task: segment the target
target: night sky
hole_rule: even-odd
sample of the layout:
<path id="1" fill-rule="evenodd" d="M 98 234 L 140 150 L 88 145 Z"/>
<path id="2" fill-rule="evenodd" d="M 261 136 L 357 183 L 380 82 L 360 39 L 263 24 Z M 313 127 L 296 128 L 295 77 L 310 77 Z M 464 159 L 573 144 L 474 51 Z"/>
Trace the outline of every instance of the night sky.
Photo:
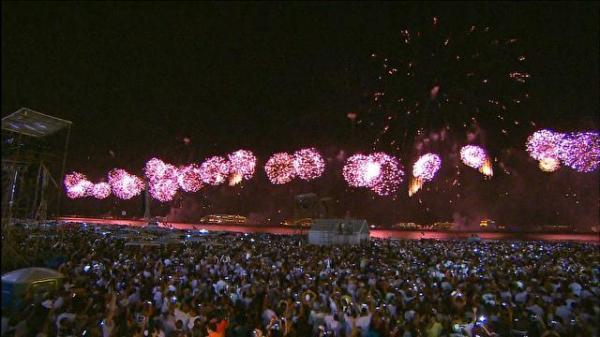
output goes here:
<path id="1" fill-rule="evenodd" d="M 593 3 L 490 3 L 486 4 L 304 3 L 78 3 L 2 2 L 2 116 L 26 107 L 73 122 L 67 169 L 84 173 L 94 181 L 100 181 L 111 168 L 120 167 L 140 176 L 145 162 L 155 156 L 177 165 L 201 161 L 211 155 L 224 155 L 240 148 L 252 149 L 260 161 L 255 178 L 239 187 L 208 187 L 195 194 L 186 194 L 169 204 L 152 203 L 155 215 L 177 214 L 171 207 L 182 207 L 175 219 L 191 222 L 206 214 L 224 212 L 280 219 L 290 216 L 295 193 L 312 192 L 338 200 L 336 214 L 364 217 L 375 223 L 453 221 L 472 225 L 485 216 L 510 225 L 530 226 L 540 224 L 567 223 L 585 227 L 598 224 L 598 172 L 584 174 L 565 168 L 551 174 L 541 172 L 523 149 L 527 134 L 544 127 L 567 131 L 598 130 L 599 96 L 598 76 L 599 6 Z M 511 176 L 500 173 L 486 182 L 477 171 L 462 170 L 460 190 L 448 188 L 441 179 L 409 200 L 404 183 L 396 200 L 379 197 L 368 191 L 348 189 L 341 175 L 342 159 L 358 151 L 370 151 L 375 131 L 351 122 L 346 116 L 350 112 L 367 119 L 373 80 L 371 54 L 395 48 L 400 30 L 437 17 L 451 28 L 486 24 L 507 36 L 518 37 L 527 54 L 531 98 L 524 108 L 537 127 L 525 124 L 495 152 L 511 154 L 502 160 L 513 169 Z M 295 182 L 282 186 L 271 186 L 261 167 L 272 153 L 312 146 L 317 147 L 329 160 L 325 176 L 313 182 Z M 128 211 L 128 215 L 141 216 L 140 197 L 125 202 L 112 197 L 105 200 L 64 200 L 64 213 L 96 215 Z M 411 164 L 412 154 L 395 153 L 407 168 Z"/>

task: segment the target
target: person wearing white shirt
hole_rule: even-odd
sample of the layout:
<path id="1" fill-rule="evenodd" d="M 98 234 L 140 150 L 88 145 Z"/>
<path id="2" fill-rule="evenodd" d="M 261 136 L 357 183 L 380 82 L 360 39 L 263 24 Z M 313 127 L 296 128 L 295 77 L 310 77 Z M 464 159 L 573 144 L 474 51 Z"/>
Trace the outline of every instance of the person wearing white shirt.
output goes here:
<path id="1" fill-rule="evenodd" d="M 195 321 L 201 319 L 199 315 L 192 316 L 194 317 L 189 318 L 187 325 L 189 332 L 190 330 L 191 332 L 195 325 Z"/>
<path id="2" fill-rule="evenodd" d="M 189 322 L 190 318 L 188 314 L 178 308 L 175 308 L 174 313 L 175 321 L 181 320 L 183 324 L 183 326 L 189 326 Z M 192 326 L 193 328 L 193 323 Z"/>
<path id="3" fill-rule="evenodd" d="M 341 333 L 341 330 L 342 326 L 337 317 L 337 315 L 329 314 L 324 317 L 324 320 L 328 331 L 332 331 L 335 337 L 339 337 Z"/>
<path id="4" fill-rule="evenodd" d="M 264 326 L 266 327 L 269 323 L 273 317 L 276 317 L 276 313 L 272 310 L 268 308 L 264 310 L 262 316 Z"/>
<path id="5" fill-rule="evenodd" d="M 355 314 L 354 312 L 352 316 L 350 316 L 345 314 L 344 316 L 345 324 L 345 334 L 346 336 L 350 336 L 354 325 L 355 325 L 356 319 Z"/>
<path id="6" fill-rule="evenodd" d="M 561 317 L 563 321 L 564 322 L 568 322 L 569 319 L 571 315 L 571 309 L 566 305 L 564 304 L 556 308 L 555 315 Z"/>
<path id="7" fill-rule="evenodd" d="M 228 283 L 221 279 L 215 284 L 214 285 L 215 293 L 220 294 L 222 290 L 228 286 Z"/>
<path id="8" fill-rule="evenodd" d="M 156 308 L 159 309 L 162 307 L 163 302 L 163 298 L 162 294 L 160 290 L 157 290 L 154 294 L 153 298 L 155 305 Z"/>
<path id="9" fill-rule="evenodd" d="M 356 320 L 356 326 L 361 328 L 362 330 L 362 336 L 364 337 L 367 335 L 371 321 L 372 315 L 368 310 L 367 308 L 362 308 L 361 313 L 361 314 Z"/>
<path id="10" fill-rule="evenodd" d="M 523 290 L 523 291 L 516 294 L 515 297 L 515 301 L 518 303 L 523 304 L 527 302 L 528 295 L 528 291 L 527 290 Z"/>
<path id="11" fill-rule="evenodd" d="M 140 297 L 138 291 L 134 291 L 128 296 L 127 301 L 128 303 L 133 305 L 137 304 L 140 300 Z"/>

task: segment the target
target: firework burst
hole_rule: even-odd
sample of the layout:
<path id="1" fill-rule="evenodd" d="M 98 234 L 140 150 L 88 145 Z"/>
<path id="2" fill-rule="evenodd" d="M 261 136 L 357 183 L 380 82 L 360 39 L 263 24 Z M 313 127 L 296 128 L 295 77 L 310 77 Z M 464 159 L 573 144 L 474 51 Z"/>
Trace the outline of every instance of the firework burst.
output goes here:
<path id="1" fill-rule="evenodd" d="M 354 187 L 366 187 L 368 182 L 364 179 L 366 167 L 365 166 L 367 162 L 368 156 L 360 154 L 355 154 L 347 159 L 346 163 L 343 168 L 342 172 L 345 179 L 349 186 Z"/>
<path id="2" fill-rule="evenodd" d="M 149 191 L 152 197 L 157 200 L 161 202 L 167 202 L 172 200 L 176 194 L 179 187 L 176 175 L 175 177 L 166 178 L 154 180 L 149 182 Z"/>
<path id="3" fill-rule="evenodd" d="M 266 163 L 264 168 L 268 178 L 273 184 L 283 184 L 287 183 L 291 181 L 295 178 L 296 173 L 293 162 L 294 158 L 290 154 L 286 153 L 277 153 L 272 155 Z"/>
<path id="4" fill-rule="evenodd" d="M 565 134 L 560 133 L 545 129 L 534 132 L 527 140 L 526 147 L 527 151 L 532 158 L 538 160 L 543 160 L 547 158 L 558 159 L 560 155 L 562 145 L 565 139 Z"/>
<path id="5" fill-rule="evenodd" d="M 482 148 L 478 146 L 472 145 L 466 145 L 461 148 L 460 153 L 461 159 L 464 164 L 475 169 L 477 169 L 483 174 L 487 176 L 493 175 L 493 172 L 490 159 L 489 158 L 486 151 Z"/>
<path id="6" fill-rule="evenodd" d="M 81 198 L 86 197 L 92 195 L 94 184 L 89 181 L 86 176 L 80 173 L 76 172 L 71 173 L 66 175 L 64 179 L 64 183 L 65 189 L 67 195 L 70 199 Z"/>
<path id="7" fill-rule="evenodd" d="M 151 158 L 146 164 L 144 170 L 145 175 L 149 181 L 153 181 L 157 180 L 162 179 L 162 177 L 168 174 L 167 170 L 168 171 L 174 168 L 172 165 L 167 164 L 161 160 L 157 158 Z"/>
<path id="8" fill-rule="evenodd" d="M 418 159 L 413 166 L 413 177 L 409 185 L 409 191 L 408 189 L 409 196 L 411 196 L 421 189 L 424 183 L 433 179 L 439 170 L 441 166 L 441 160 L 439 156 L 435 154 L 431 153 L 427 153 Z"/>
<path id="9" fill-rule="evenodd" d="M 441 161 L 440 157 L 436 154 L 431 153 L 427 153 L 418 159 L 413 166 L 413 176 L 422 180 L 427 181 L 432 180 L 441 167 Z"/>
<path id="10" fill-rule="evenodd" d="M 125 200 L 131 199 L 133 197 L 139 195 L 144 188 L 144 181 L 140 178 L 134 175 L 129 174 L 128 172 L 122 169 L 112 169 L 108 174 L 108 182 L 111 187 L 113 194 L 119 198 Z"/>
<path id="11" fill-rule="evenodd" d="M 598 169 L 600 162 L 600 135 L 596 132 L 561 133 L 545 129 L 534 132 L 528 139 L 526 145 L 527 151 L 531 157 L 539 161 L 539 166 L 542 171 L 547 172 L 552 172 L 558 169 L 561 161 L 566 166 L 583 173 L 592 172 Z"/>
<path id="12" fill-rule="evenodd" d="M 196 192 L 200 190 L 203 186 L 203 185 L 200 173 L 200 167 L 196 164 L 191 164 L 178 169 L 178 175 L 177 180 L 180 188 L 186 192 Z"/>
<path id="13" fill-rule="evenodd" d="M 111 195 L 111 185 L 105 182 L 101 182 L 94 185 L 92 191 L 92 196 L 97 199 L 104 199 Z"/>
<path id="14" fill-rule="evenodd" d="M 580 132 L 570 134 L 565 137 L 562 143 L 559 156 L 563 163 L 567 166 L 579 172 L 586 173 L 592 172 L 598 169 L 600 162 L 600 136 L 598 132 Z"/>
<path id="15" fill-rule="evenodd" d="M 172 201 L 179 188 L 179 174 L 178 170 L 175 166 L 168 164 L 157 158 L 153 158 L 145 164 L 145 174 L 149 182 L 149 192 L 153 198 L 162 202 Z"/>
<path id="16" fill-rule="evenodd" d="M 257 160 L 253 153 L 248 150 L 238 150 L 228 155 L 229 165 L 229 169 L 232 176 L 240 176 L 241 179 L 247 180 L 252 178 L 255 172 Z"/>
<path id="17" fill-rule="evenodd" d="M 387 196 L 396 192 L 403 180 L 404 172 L 398 160 L 394 157 L 381 152 L 372 154 L 368 155 L 357 154 L 350 157 L 347 161 L 342 172 L 345 179 L 349 186 L 356 187 L 366 187 L 381 196 Z"/>
<path id="18" fill-rule="evenodd" d="M 389 196 L 397 192 L 401 183 L 402 183 L 404 176 L 404 172 L 398 159 L 382 152 L 378 152 L 370 155 L 369 163 L 367 163 L 367 175 L 372 177 L 369 182 L 369 186 L 372 191 L 381 196 Z M 373 174 L 369 173 L 369 166 L 374 167 Z"/>
<path id="19" fill-rule="evenodd" d="M 307 181 L 315 179 L 321 176 L 325 169 L 325 162 L 322 156 L 316 149 L 312 148 L 308 148 L 299 150 L 294 153 L 293 163 L 294 169 L 298 178 L 302 179 Z"/>
<path id="20" fill-rule="evenodd" d="M 225 182 L 229 175 L 230 169 L 228 161 L 224 157 L 218 156 L 214 156 L 207 159 L 201 164 L 200 169 L 200 175 L 203 182 L 210 185 L 216 186 L 221 184 Z"/>
<path id="21" fill-rule="evenodd" d="M 470 167 L 475 169 L 479 169 L 484 166 L 487 159 L 487 155 L 486 151 L 482 148 L 478 146 L 471 145 L 467 145 L 461 148 L 460 153 L 461 159 L 464 164 Z"/>

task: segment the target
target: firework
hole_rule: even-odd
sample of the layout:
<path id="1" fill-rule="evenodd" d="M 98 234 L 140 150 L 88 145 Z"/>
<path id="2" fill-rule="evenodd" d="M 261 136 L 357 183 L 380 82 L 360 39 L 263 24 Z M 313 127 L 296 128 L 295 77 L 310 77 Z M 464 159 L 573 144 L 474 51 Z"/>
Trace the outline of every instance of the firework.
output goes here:
<path id="1" fill-rule="evenodd" d="M 77 172 L 72 172 L 74 173 L 67 174 L 64 179 L 65 191 L 70 199 L 83 198 L 91 195 L 94 188 L 94 184 L 89 181 L 86 176 L 82 174 Z"/>
<path id="2" fill-rule="evenodd" d="M 595 171 L 598 167 L 600 163 L 600 135 L 596 132 L 581 132 L 567 135 L 564 139 L 561 146 L 559 157 L 565 165 L 579 172 L 587 173 Z"/>
<path id="3" fill-rule="evenodd" d="M 294 153 L 293 164 L 296 174 L 300 179 L 305 180 L 312 180 L 317 178 L 321 176 L 325 169 L 325 162 L 322 156 L 316 149 L 312 148 L 305 149 L 299 150 Z"/>
<path id="4" fill-rule="evenodd" d="M 149 181 L 149 191 L 152 197 L 162 202 L 166 202 L 172 200 L 176 193 L 179 187 L 179 174 L 178 170 L 175 166 L 168 164 L 157 158 L 153 158 L 145 164 L 145 174 Z"/>
<path id="5" fill-rule="evenodd" d="M 102 183 L 98 183 L 93 186 L 92 194 L 94 198 L 99 199 L 104 199 L 108 197 L 111 193 L 111 187 L 108 183 L 104 182 L 100 182 Z"/>
<path id="6" fill-rule="evenodd" d="M 177 180 L 177 176 L 173 177 L 165 177 L 162 179 L 157 179 L 149 182 L 149 192 L 153 198 L 162 202 L 167 202 L 172 200 L 178 191 L 179 185 Z"/>
<path id="7" fill-rule="evenodd" d="M 159 180 L 169 172 L 166 171 L 172 171 L 174 167 L 171 165 L 167 164 L 161 160 L 157 158 L 151 158 L 146 164 L 144 170 L 145 176 L 151 181 Z"/>
<path id="8" fill-rule="evenodd" d="M 374 146 L 381 144 L 395 149 L 411 147 L 404 142 L 411 142 L 423 133 L 436 129 L 446 128 L 459 138 L 470 129 L 498 130 L 508 136 L 512 129 L 523 124 L 517 120 L 521 117 L 519 105 L 528 99 L 527 84 L 531 77 L 526 68 L 527 63 L 518 39 L 510 38 L 491 27 L 472 26 L 452 31 L 442 20 L 436 20 L 420 23 L 412 29 L 401 30 L 398 42 L 372 55 L 374 86 L 371 90 L 372 105 L 365 117 L 367 123 L 374 128 Z M 494 120 L 488 116 L 498 116 Z"/>
<path id="9" fill-rule="evenodd" d="M 388 196 L 395 193 L 398 189 L 403 180 L 404 174 L 402 167 L 397 158 L 381 152 L 370 155 L 366 167 L 366 179 L 369 181 L 368 185 L 372 191 L 381 196 Z"/>
<path id="10" fill-rule="evenodd" d="M 92 195 L 94 184 L 89 181 L 86 176 L 80 173 L 76 172 L 71 173 L 66 175 L 64 179 L 64 184 L 66 193 L 68 197 L 72 199 L 86 197 Z"/>
<path id="11" fill-rule="evenodd" d="M 370 187 L 370 185 L 373 181 L 381 172 L 381 165 L 375 161 L 374 161 L 372 157 L 361 154 L 356 154 L 347 159 L 342 172 L 347 183 L 353 187 Z"/>
<path id="12" fill-rule="evenodd" d="M 284 184 L 290 182 L 295 176 L 295 171 L 293 161 L 294 157 L 287 153 L 277 153 L 272 155 L 265 165 L 264 168 L 269 180 L 274 184 Z"/>
<path id="13" fill-rule="evenodd" d="M 108 174 L 108 182 L 111 187 L 113 194 L 119 198 L 125 200 L 131 199 L 133 197 L 139 195 L 144 188 L 144 181 L 138 177 L 130 174 L 126 171 L 122 169 L 112 169 Z"/>
<path id="14" fill-rule="evenodd" d="M 226 181 L 230 171 L 228 160 L 223 157 L 219 156 L 214 156 L 209 158 L 202 163 L 200 167 L 200 175 L 203 182 L 210 185 L 216 186 L 221 184 Z"/>
<path id="15" fill-rule="evenodd" d="M 368 156 L 360 154 L 355 154 L 347 159 L 346 163 L 343 168 L 343 175 L 345 179 L 349 186 L 356 187 L 366 187 L 368 182 L 364 179 L 365 177 L 366 164 L 368 160 Z M 372 167 L 371 170 L 375 170 Z"/>
<path id="16" fill-rule="evenodd" d="M 461 160 L 462 160 L 464 164 L 475 169 L 479 169 L 483 167 L 486 162 L 487 158 L 487 154 L 485 150 L 478 146 L 471 145 L 467 145 L 462 147 L 460 151 Z"/>
<path id="17" fill-rule="evenodd" d="M 201 189 L 203 185 L 200 174 L 200 167 L 196 164 L 190 164 L 179 169 L 177 179 L 179 186 L 181 189 L 187 192 L 196 192 Z"/>
<path id="18" fill-rule="evenodd" d="M 554 158 L 545 158 L 539 161 L 539 167 L 542 171 L 547 172 L 553 172 L 560 168 L 560 161 Z"/>
<path id="19" fill-rule="evenodd" d="M 65 174 L 64 181 L 64 185 L 67 189 L 74 186 L 78 184 L 83 180 L 87 180 L 86 176 L 80 173 L 76 172 L 73 172 L 66 175 Z"/>
<path id="20" fill-rule="evenodd" d="M 229 182 L 228 181 L 229 186 L 234 186 L 240 183 L 242 180 L 243 179 L 241 174 L 236 172 L 230 175 Z"/>
<path id="21" fill-rule="evenodd" d="M 367 156 L 360 154 L 352 155 L 347 161 L 343 169 L 343 176 L 349 185 L 355 187 L 367 187 L 379 195 L 386 196 L 395 193 L 403 179 L 404 173 L 401 168 L 401 166 L 397 159 L 382 152 L 378 152 Z"/>
<path id="22" fill-rule="evenodd" d="M 369 158 L 365 164 L 364 169 L 363 175 L 363 179 L 366 183 L 366 187 L 367 186 L 371 187 L 373 182 L 376 178 L 380 176 L 382 170 L 381 165 L 380 163 L 375 161 L 370 157 Z"/>
<path id="23" fill-rule="evenodd" d="M 565 138 L 564 134 L 545 129 L 534 132 L 532 135 L 528 137 L 526 145 L 526 150 L 533 159 L 542 160 L 547 158 L 558 159 L 560 155 L 562 145 Z"/>
<path id="24" fill-rule="evenodd" d="M 413 195 L 421 189 L 424 183 L 424 182 L 422 179 L 413 177 L 410 182 L 408 191 L 409 197 Z"/>
<path id="25" fill-rule="evenodd" d="M 441 160 L 439 156 L 435 154 L 431 153 L 427 153 L 418 159 L 413 166 L 413 176 L 420 179 L 424 181 L 428 181 L 432 180 L 437 172 L 441 166 Z"/>
<path id="26" fill-rule="evenodd" d="M 235 176 L 235 175 L 239 175 L 243 179 L 247 180 L 252 178 L 255 172 L 255 168 L 257 160 L 253 153 L 248 150 L 238 150 L 228 155 L 230 173 Z"/>
<path id="27" fill-rule="evenodd" d="M 427 153 L 418 159 L 413 166 L 413 177 L 410 182 L 408 192 L 410 197 L 411 196 L 421 189 L 424 183 L 433 179 L 439 170 L 441 166 L 441 160 L 439 156 L 435 154 L 431 153 Z"/>
<path id="28" fill-rule="evenodd" d="M 484 174 L 485 176 L 489 177 L 493 176 L 493 171 L 492 164 L 489 158 L 486 158 L 486 159 L 480 169 L 479 168 L 480 173 Z"/>

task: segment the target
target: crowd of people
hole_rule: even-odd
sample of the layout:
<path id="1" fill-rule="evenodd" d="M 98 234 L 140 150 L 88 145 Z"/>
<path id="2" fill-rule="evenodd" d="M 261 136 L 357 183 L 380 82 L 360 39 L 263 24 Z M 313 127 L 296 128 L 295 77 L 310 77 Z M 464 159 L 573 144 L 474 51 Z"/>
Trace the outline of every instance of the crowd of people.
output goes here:
<path id="1" fill-rule="evenodd" d="M 14 268 L 54 265 L 65 277 L 58 290 L 46 293 L 37 301 L 32 293 L 25 294 L 26 305 L 18 309 L 2 306 L 2 336 L 94 336 L 227 337 L 330 336 L 334 337 L 547 336 L 598 336 L 600 317 L 600 252 L 595 244 L 521 241 L 494 241 L 372 240 L 358 246 L 311 246 L 296 236 L 232 234 L 208 235 L 195 242 L 144 248 L 125 246 L 126 241 L 118 238 L 114 229 L 111 233 L 91 226 L 36 229 L 15 227 L 10 234 L 11 249 L 2 252 L 15 263 L 8 267 L 3 264 L 3 274 Z"/>

